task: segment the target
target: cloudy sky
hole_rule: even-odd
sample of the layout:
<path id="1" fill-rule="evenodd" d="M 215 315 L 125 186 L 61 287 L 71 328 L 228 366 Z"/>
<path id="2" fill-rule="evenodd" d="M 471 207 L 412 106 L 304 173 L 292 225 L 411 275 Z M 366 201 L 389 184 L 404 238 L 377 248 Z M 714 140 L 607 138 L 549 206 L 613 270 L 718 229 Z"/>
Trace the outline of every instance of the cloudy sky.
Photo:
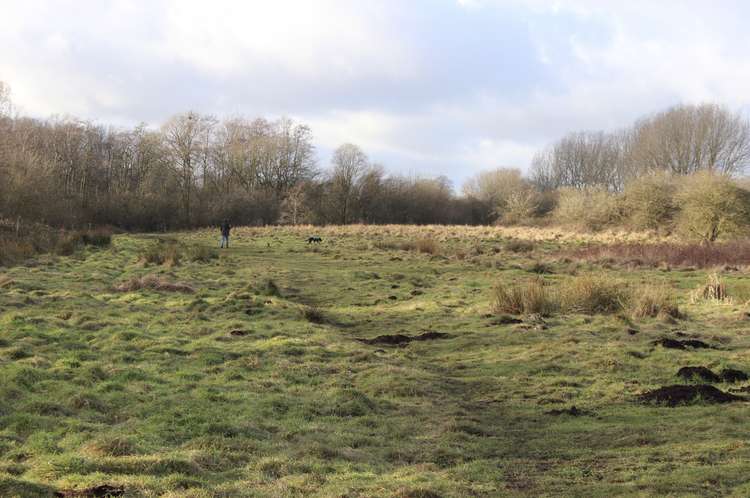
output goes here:
<path id="1" fill-rule="evenodd" d="M 680 102 L 719 102 L 746 113 L 750 97 L 750 29 L 750 5 L 743 1 L 593 0 L 225 0 L 0 0 L 0 79 L 11 86 L 14 103 L 23 113 L 41 117 L 62 113 L 122 127 L 143 121 L 156 126 L 172 114 L 192 109 L 217 115 L 290 116 L 312 126 L 321 165 L 327 166 L 332 148 L 347 141 L 361 145 L 372 159 L 392 170 L 425 175 L 446 175 L 458 185 L 475 171 L 501 166 L 527 168 L 535 151 L 570 130 L 616 129 L 643 115 Z"/>

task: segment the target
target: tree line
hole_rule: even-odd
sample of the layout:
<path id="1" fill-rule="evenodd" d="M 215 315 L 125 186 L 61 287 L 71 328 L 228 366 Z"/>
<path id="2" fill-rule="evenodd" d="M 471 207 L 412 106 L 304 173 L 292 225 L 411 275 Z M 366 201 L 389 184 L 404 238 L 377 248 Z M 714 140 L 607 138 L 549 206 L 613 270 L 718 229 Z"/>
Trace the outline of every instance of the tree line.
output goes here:
<path id="1" fill-rule="evenodd" d="M 0 82 L 0 218 L 32 220 L 53 226 L 76 227 L 107 224 L 131 230 L 161 230 L 212 225 L 225 218 L 236 224 L 446 223 L 451 224 L 534 223 L 549 217 L 569 195 L 566 191 L 621 193 L 635 180 L 655 171 L 681 176 L 704 172 L 735 177 L 744 171 L 750 158 L 750 126 L 740 115 L 717 105 L 679 106 L 644 118 L 627 129 L 615 132 L 574 132 L 560 139 L 536 155 L 528 177 L 516 169 L 499 169 L 482 172 L 467 180 L 458 194 L 446 177 L 428 178 L 388 173 L 382 165 L 372 162 L 360 147 L 345 143 L 334 152 L 329 166 L 322 169 L 317 162 L 312 130 L 306 125 L 287 118 L 275 119 L 236 117 L 222 119 L 190 111 L 172 117 L 156 129 L 142 124 L 131 128 L 118 128 L 67 117 L 36 119 L 14 114 L 8 87 Z"/>

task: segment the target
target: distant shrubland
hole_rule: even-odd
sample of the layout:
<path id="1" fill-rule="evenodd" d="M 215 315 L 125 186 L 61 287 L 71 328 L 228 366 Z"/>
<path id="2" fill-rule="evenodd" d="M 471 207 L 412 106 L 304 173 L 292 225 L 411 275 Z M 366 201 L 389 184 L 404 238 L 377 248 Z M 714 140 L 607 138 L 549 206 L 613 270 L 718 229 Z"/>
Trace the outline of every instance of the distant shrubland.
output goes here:
<path id="1" fill-rule="evenodd" d="M 466 181 L 459 195 L 446 177 L 426 178 L 390 174 L 354 144 L 344 144 L 334 152 L 329 168 L 318 167 L 312 131 L 307 125 L 287 119 L 233 117 L 225 119 L 193 112 L 175 115 L 159 127 L 116 128 L 67 117 L 42 120 L 14 115 L 7 86 L 0 85 L 0 219 L 72 229 L 108 225 L 127 230 L 167 230 L 212 225 L 227 217 L 234 225 L 296 224 L 447 224 L 562 225 L 591 230 L 607 228 L 648 229 L 708 242 L 742 233 L 747 224 L 749 196 L 742 176 L 750 159 L 750 126 L 740 115 L 717 105 L 683 105 L 646 117 L 627 129 L 612 133 L 580 132 L 568 134 L 535 156 L 528 176 L 511 167 L 481 172 Z"/>

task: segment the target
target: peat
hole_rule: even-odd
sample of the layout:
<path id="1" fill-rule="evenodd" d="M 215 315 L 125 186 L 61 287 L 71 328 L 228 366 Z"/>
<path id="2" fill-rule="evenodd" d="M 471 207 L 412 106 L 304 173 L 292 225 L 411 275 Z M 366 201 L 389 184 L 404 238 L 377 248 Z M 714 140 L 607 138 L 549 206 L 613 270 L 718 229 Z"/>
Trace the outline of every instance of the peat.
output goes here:
<path id="1" fill-rule="evenodd" d="M 78 489 L 63 490 L 55 492 L 55 496 L 61 498 L 71 498 L 75 497 L 82 498 L 93 498 L 116 497 L 123 496 L 125 491 L 123 487 L 105 484 L 96 486 L 90 488 Z"/>
<path id="2" fill-rule="evenodd" d="M 444 339 L 452 337 L 450 334 L 431 331 L 415 336 L 409 336 L 401 334 L 381 335 L 371 339 L 357 339 L 361 342 L 372 345 L 376 344 L 395 345 L 403 345 L 415 341 L 423 341 L 440 339 Z"/>
<path id="3" fill-rule="evenodd" d="M 547 412 L 545 414 L 557 416 L 562 415 L 568 415 L 576 417 L 581 416 L 592 415 L 592 413 L 586 410 L 581 410 L 574 405 L 569 408 L 561 409 L 554 409 Z"/>
<path id="4" fill-rule="evenodd" d="M 721 377 L 706 367 L 700 366 L 695 367 L 691 366 L 680 368 L 676 375 L 688 381 L 698 378 L 704 382 L 715 383 L 721 382 Z"/>
<path id="5" fill-rule="evenodd" d="M 721 404 L 725 403 L 741 401 L 746 401 L 746 398 L 728 393 L 722 391 L 710 385 L 672 385 L 646 392 L 639 397 L 642 402 L 649 403 L 661 404 L 672 407 L 700 402 Z"/>
<path id="6" fill-rule="evenodd" d="M 733 369 L 724 369 L 719 373 L 724 382 L 731 383 L 746 381 L 748 380 L 748 375 L 744 372 L 739 370 Z"/>
<path id="7" fill-rule="evenodd" d="M 653 345 L 660 345 L 665 348 L 672 349 L 677 349 L 684 350 L 688 347 L 697 349 L 704 348 L 712 348 L 708 344 L 702 341 L 696 339 L 692 339 L 680 340 L 669 338 L 664 338 L 653 341 Z"/>

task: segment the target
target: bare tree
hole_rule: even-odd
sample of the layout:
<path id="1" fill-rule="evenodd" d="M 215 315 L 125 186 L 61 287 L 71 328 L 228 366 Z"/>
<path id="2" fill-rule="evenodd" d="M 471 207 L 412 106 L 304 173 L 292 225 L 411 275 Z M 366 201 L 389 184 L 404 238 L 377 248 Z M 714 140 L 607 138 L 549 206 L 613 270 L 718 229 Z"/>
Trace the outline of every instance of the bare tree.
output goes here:
<path id="1" fill-rule="evenodd" d="M 190 223 L 192 195 L 196 185 L 196 169 L 201 159 L 205 143 L 202 139 L 213 126 L 215 122 L 214 118 L 207 116 L 202 116 L 192 111 L 187 113 L 175 116 L 165 123 L 162 128 L 163 138 L 171 165 L 178 177 L 182 194 L 183 211 L 185 222 Z"/>
<path id="2" fill-rule="evenodd" d="M 0 80 L 0 117 L 7 116 L 11 114 L 12 107 L 11 100 L 10 86 Z"/>
<path id="3" fill-rule="evenodd" d="M 357 198 L 357 187 L 369 164 L 369 160 L 363 151 L 357 146 L 353 144 L 344 144 L 335 151 L 332 158 L 333 169 L 331 175 L 332 198 L 339 222 L 345 224 L 351 222 L 354 209 L 354 204 Z"/>
<path id="4" fill-rule="evenodd" d="M 686 175 L 701 171 L 707 171 L 730 175 L 742 173 L 750 161 L 750 124 L 738 113 L 734 113 L 723 107 L 713 104 L 677 106 L 640 121 L 635 125 L 632 138 L 633 142 L 629 159 L 636 169 L 650 171 L 666 170 L 679 175 Z"/>

